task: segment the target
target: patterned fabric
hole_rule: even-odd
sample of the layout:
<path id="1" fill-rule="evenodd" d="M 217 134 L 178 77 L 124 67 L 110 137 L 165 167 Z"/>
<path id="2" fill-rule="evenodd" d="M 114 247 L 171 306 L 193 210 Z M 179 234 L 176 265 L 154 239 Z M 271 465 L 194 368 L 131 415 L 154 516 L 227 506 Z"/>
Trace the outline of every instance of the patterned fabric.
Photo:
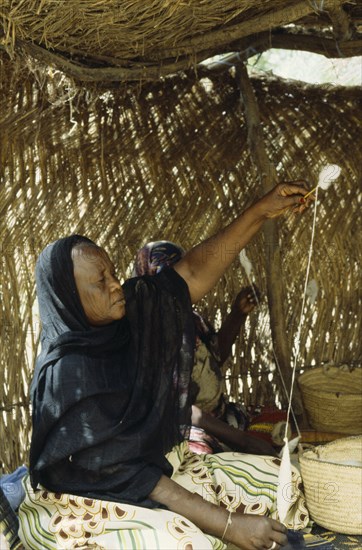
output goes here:
<path id="1" fill-rule="evenodd" d="M 222 375 L 217 360 L 217 356 L 215 352 L 217 337 L 215 335 L 211 344 L 207 345 L 198 338 L 196 340 L 196 344 L 194 364 L 192 375 L 192 383 L 193 403 L 206 412 L 212 413 L 217 410 L 222 400 Z"/>
<path id="2" fill-rule="evenodd" d="M 156 241 L 148 243 L 137 252 L 136 258 L 133 270 L 133 276 L 153 275 L 159 272 L 163 268 L 167 266 L 171 266 L 179 261 L 185 253 L 183 249 L 177 245 L 169 241 L 165 241 Z"/>
<path id="3" fill-rule="evenodd" d="M 10 550 L 20 550 L 21 546 L 22 546 L 17 534 L 18 530 L 18 521 L 17 517 L 5 495 L 3 491 L 0 486 L 0 532 L 3 536 L 7 543 Z M 0 539 L 0 548 L 2 548 L 2 542 Z"/>
<path id="4" fill-rule="evenodd" d="M 206 432 L 201 428 L 195 426 L 191 426 L 190 428 L 188 437 L 187 437 L 190 450 L 195 453 L 200 454 L 211 454 L 223 452 L 224 449 L 221 446 L 218 440 L 214 437 Z"/>
<path id="5" fill-rule="evenodd" d="M 181 550 L 206 549 L 221 550 L 226 547 L 219 539 L 205 534 L 186 518 L 167 510 L 143 508 L 119 503 L 91 499 L 72 495 L 52 493 L 44 489 L 34 492 L 27 479 L 25 483 L 26 497 L 20 508 L 20 536 L 27 548 L 35 550 L 42 548 L 52 550 L 92 548 L 96 549 L 129 550 L 150 549 Z M 271 457 L 263 457 L 234 453 L 224 453 L 217 455 L 196 455 L 188 449 L 187 442 L 183 443 L 166 456 L 175 469 L 172 479 L 190 491 L 201 495 L 204 499 L 234 511 L 262 515 L 277 518 L 276 503 L 276 491 L 279 461 Z M 291 502 L 287 520 L 288 528 L 303 529 L 308 523 L 308 515 L 305 507 L 304 498 L 299 489 L 301 480 L 298 471 L 293 469 L 293 480 L 296 492 Z"/>
<path id="6" fill-rule="evenodd" d="M 275 446 L 282 447 L 285 434 L 287 416 L 287 412 L 279 409 L 274 406 L 266 406 L 262 407 L 258 407 L 253 410 L 249 410 L 250 422 L 247 430 L 253 434 L 253 435 L 262 439 Z M 288 438 L 291 438 L 291 430 L 289 425 L 288 428 Z"/>
<path id="7" fill-rule="evenodd" d="M 184 441 L 180 446 L 175 447 L 173 451 L 167 456 L 174 469 L 173 479 L 182 486 L 192 492 L 200 494 L 204 499 L 232 510 L 244 513 L 263 515 L 278 519 L 276 507 L 276 496 L 280 459 L 266 456 L 251 455 L 242 453 L 228 452 L 212 455 L 197 455 L 188 449 Z M 301 488 L 302 484 L 299 472 L 292 466 L 293 496 L 290 497 L 290 505 L 285 524 L 289 529 L 303 529 L 308 523 L 308 514 Z"/>
<path id="8" fill-rule="evenodd" d="M 22 479 L 28 472 L 28 468 L 24 465 L 19 467 L 14 471 L 8 474 L 3 475 L 0 479 L 0 486 L 7 500 L 14 511 L 17 510 L 25 495 L 22 485 Z"/>
<path id="9" fill-rule="evenodd" d="M 310 536 L 311 540 L 313 537 L 319 541 L 320 546 L 317 546 L 315 541 L 315 547 L 319 550 L 331 550 L 329 549 L 338 550 L 362 550 L 362 535 L 347 535 L 334 532 L 324 528 L 316 524 L 314 524 L 312 528 L 312 532 Z M 308 534 L 306 537 L 307 548 L 312 547 Z M 323 543 L 326 546 L 322 546 Z"/>
<path id="10" fill-rule="evenodd" d="M 310 534 L 306 534 L 305 536 L 304 534 L 304 539 L 306 546 L 307 549 L 328 550 L 337 550 L 334 546 L 325 540 L 324 538 Z"/>

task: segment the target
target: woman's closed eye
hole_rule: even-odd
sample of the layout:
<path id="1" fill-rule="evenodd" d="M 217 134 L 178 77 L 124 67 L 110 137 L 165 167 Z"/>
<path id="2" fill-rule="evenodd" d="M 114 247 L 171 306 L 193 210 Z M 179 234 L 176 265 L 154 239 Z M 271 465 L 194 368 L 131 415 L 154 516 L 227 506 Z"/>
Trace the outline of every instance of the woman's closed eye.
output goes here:
<path id="1" fill-rule="evenodd" d="M 103 276 L 99 278 L 96 282 L 96 284 L 104 284 L 105 282 L 105 276 Z"/>
<path id="2" fill-rule="evenodd" d="M 105 284 L 106 280 L 106 276 L 104 275 L 98 279 L 97 283 L 102 285 Z M 118 277 L 116 272 L 114 272 L 110 274 L 110 278 L 112 279 L 116 279 L 118 282 Z"/>

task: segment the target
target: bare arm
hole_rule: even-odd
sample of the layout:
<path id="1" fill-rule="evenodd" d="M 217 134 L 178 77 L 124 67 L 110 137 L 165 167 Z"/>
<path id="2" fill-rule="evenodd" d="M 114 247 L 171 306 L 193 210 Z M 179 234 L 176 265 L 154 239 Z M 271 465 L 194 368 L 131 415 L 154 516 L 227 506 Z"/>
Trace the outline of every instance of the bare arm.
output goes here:
<path id="1" fill-rule="evenodd" d="M 228 512 L 205 500 L 199 495 L 186 490 L 174 481 L 163 475 L 150 495 L 150 498 L 165 505 L 171 510 L 184 516 L 194 523 L 202 530 L 218 537 L 222 536 L 228 516 Z"/>
<path id="2" fill-rule="evenodd" d="M 200 427 L 226 445 L 235 451 L 252 454 L 275 456 L 277 455 L 276 451 L 270 444 L 263 440 L 257 438 L 250 434 L 232 426 L 221 420 L 203 411 L 194 405 L 192 407 L 192 425 Z"/>
<path id="3" fill-rule="evenodd" d="M 230 355 L 232 347 L 236 339 L 239 334 L 242 327 L 245 323 L 248 314 L 245 314 L 232 308 L 230 312 L 224 321 L 218 333 L 217 334 L 218 338 L 218 342 L 220 361 L 220 366 L 224 363 Z"/>
<path id="4" fill-rule="evenodd" d="M 205 500 L 200 496 L 185 489 L 166 476 L 162 476 L 149 497 L 154 500 L 168 507 L 171 511 L 183 515 L 203 531 L 219 538 L 223 535 L 229 516 L 228 511 L 223 507 L 219 507 Z M 224 540 L 233 543 L 243 550 L 260 550 L 271 547 L 274 542 L 278 545 L 286 544 L 287 540 L 285 527 L 279 522 L 262 516 L 234 513 L 232 517 L 232 523 L 228 527 L 225 534 Z"/>
<path id="5" fill-rule="evenodd" d="M 297 212 L 303 211 L 307 205 L 308 199 L 301 205 L 300 200 L 307 191 L 302 182 L 284 183 L 280 184 L 246 210 L 231 223 L 215 235 L 193 248 L 173 267 L 184 279 L 188 284 L 192 302 L 197 302 L 214 286 L 239 253 L 259 230 L 265 220 L 279 216 L 285 211 L 291 209 Z"/>
<path id="6" fill-rule="evenodd" d="M 220 364 L 222 365 L 230 355 L 232 347 L 244 324 L 249 313 L 253 310 L 260 298 L 260 293 L 256 285 L 253 285 L 254 289 L 251 286 L 243 288 L 236 297 L 232 305 L 231 310 L 223 322 L 221 327 L 217 334 L 220 360 Z"/>

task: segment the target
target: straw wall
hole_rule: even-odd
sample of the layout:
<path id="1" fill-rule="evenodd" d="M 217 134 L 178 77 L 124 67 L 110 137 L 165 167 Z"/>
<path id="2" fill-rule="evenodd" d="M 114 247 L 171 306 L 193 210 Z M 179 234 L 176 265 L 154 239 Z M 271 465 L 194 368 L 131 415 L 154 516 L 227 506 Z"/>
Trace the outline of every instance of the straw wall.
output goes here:
<path id="1" fill-rule="evenodd" d="M 35 259 L 45 245 L 56 238 L 75 232 L 86 234 L 108 250 L 118 266 L 122 278 L 129 275 L 135 251 L 146 241 L 164 238 L 173 240 L 188 248 L 214 232 L 259 196 L 259 183 L 250 159 L 242 108 L 234 78 L 229 73 L 213 74 L 196 79 L 194 74 L 182 74 L 136 90 L 75 90 L 59 72 L 31 71 L 11 63 L 4 54 L 1 58 L 0 135 L 0 161 L 1 326 L 0 368 L 4 383 L 0 385 L 0 455 L 4 471 L 13 468 L 26 459 L 29 436 L 29 383 L 38 346 L 39 325 L 36 312 L 33 274 Z M 311 275 L 319 286 L 315 304 L 308 302 L 303 322 L 300 367 L 323 361 L 358 363 L 361 359 L 361 331 L 358 262 L 361 251 L 361 237 L 357 230 L 361 199 L 359 128 L 357 121 L 361 112 L 357 89 L 327 89 L 255 77 L 253 81 L 259 103 L 267 149 L 281 179 L 305 178 L 312 186 L 316 181 L 320 167 L 326 162 L 339 163 L 343 173 L 336 184 L 320 197 Z M 268 372 L 275 369 L 270 344 L 266 299 L 250 317 L 244 343 L 238 343 L 230 363 L 231 399 L 242 398 L 247 404 L 280 400 L 280 381 L 268 380 Z M 288 339 L 293 340 L 299 320 L 312 223 L 313 211 L 299 217 L 287 217 L 280 221 L 283 256 L 283 281 L 286 286 Z M 200 306 L 200 311 L 208 310 L 208 317 L 218 323 L 241 286 L 249 282 L 236 261 L 223 280 Z M 262 236 L 258 236 L 246 249 L 254 267 L 254 277 L 263 294 L 265 282 Z M 241 378 L 244 382 L 243 396 L 239 395 Z"/>

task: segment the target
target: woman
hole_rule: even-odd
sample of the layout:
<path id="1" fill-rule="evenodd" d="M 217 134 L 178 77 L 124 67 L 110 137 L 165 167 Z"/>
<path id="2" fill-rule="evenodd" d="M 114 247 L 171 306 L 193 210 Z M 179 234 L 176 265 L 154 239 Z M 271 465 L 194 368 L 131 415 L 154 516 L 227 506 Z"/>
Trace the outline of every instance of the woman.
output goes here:
<path id="1" fill-rule="evenodd" d="M 229 313 L 223 321 L 220 331 L 216 332 L 213 326 L 194 310 L 195 331 L 196 335 L 195 346 L 195 360 L 192 375 L 192 386 L 193 402 L 204 411 L 218 417 L 224 417 L 226 413 L 226 404 L 223 399 L 222 388 L 222 373 L 221 368 L 231 353 L 232 347 L 244 324 L 249 313 L 253 310 L 260 298 L 260 293 L 257 286 L 242 288 L 236 297 Z M 148 243 L 137 251 L 133 272 L 133 276 L 154 275 L 160 272 L 164 267 L 172 266 L 180 260 L 185 254 L 183 248 L 170 241 L 162 240 Z"/>
<path id="2" fill-rule="evenodd" d="M 247 415 L 235 404 L 227 404 L 223 395 L 222 366 L 231 353 L 232 346 L 248 316 L 260 299 L 259 289 L 255 286 L 242 288 L 236 297 L 229 313 L 224 320 L 219 331 L 215 331 L 214 327 L 194 310 L 193 314 L 195 325 L 195 344 L 189 343 L 195 347 L 194 362 L 189 394 L 192 405 L 192 424 L 189 435 L 189 448 L 194 452 L 199 454 L 221 452 L 225 450 L 231 450 L 255 454 L 276 455 L 275 449 L 267 442 L 245 433 L 248 420 Z M 137 251 L 133 272 L 134 276 L 154 275 L 160 272 L 163 268 L 173 266 L 184 256 L 185 252 L 181 247 L 170 241 L 161 240 L 148 243 Z"/>
<path id="3" fill-rule="evenodd" d="M 42 326 L 42 350 L 37 362 L 32 388 L 33 430 L 30 457 L 30 479 L 26 483 L 26 497 L 20 508 L 20 535 L 27 548 L 189 548 L 223 548 L 221 540 L 231 542 L 245 550 L 278 549 L 286 542 L 286 528 L 278 522 L 275 499 L 278 468 L 276 459 L 254 456 L 252 465 L 249 457 L 235 453 L 199 456 L 189 452 L 178 427 L 189 420 L 188 387 L 193 358 L 186 335 L 193 330 L 191 302 L 196 302 L 210 290 L 236 256 L 267 219 L 281 214 L 286 209 L 303 210 L 300 200 L 307 191 L 302 184 L 285 183 L 277 186 L 219 233 L 191 250 L 173 269 L 164 270 L 156 276 L 130 279 L 121 287 L 107 253 L 84 237 L 74 236 L 58 240 L 42 252 L 37 263 L 37 288 Z M 303 528 L 308 520 L 302 495 L 296 485 L 286 522 L 292 528 Z M 263 480 L 255 490 L 253 479 L 259 480 L 262 472 Z"/>

